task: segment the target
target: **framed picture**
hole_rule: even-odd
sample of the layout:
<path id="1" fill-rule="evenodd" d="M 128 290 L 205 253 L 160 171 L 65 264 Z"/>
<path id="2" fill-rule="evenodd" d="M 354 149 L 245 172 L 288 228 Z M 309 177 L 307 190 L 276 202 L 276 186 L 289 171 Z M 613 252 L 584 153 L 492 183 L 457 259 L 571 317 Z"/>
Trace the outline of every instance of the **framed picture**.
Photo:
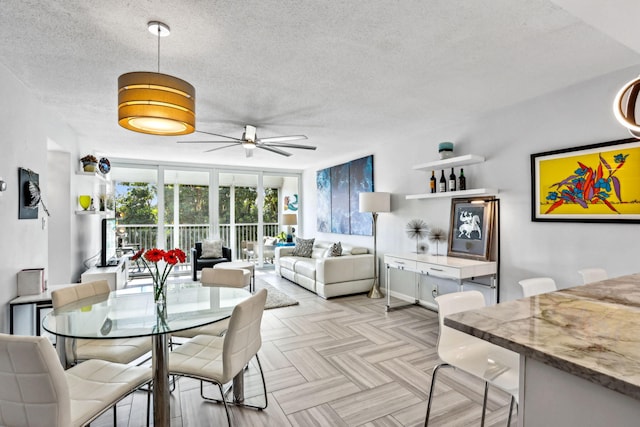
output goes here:
<path id="1" fill-rule="evenodd" d="M 531 155 L 531 191 L 532 221 L 606 222 L 640 222 L 640 141 L 634 138 L 626 139 L 534 154 Z"/>
<path id="2" fill-rule="evenodd" d="M 40 200 L 39 189 L 39 175 L 29 169 L 23 168 L 18 168 L 19 182 L 19 219 L 38 219 L 38 201 Z M 32 191 L 36 189 L 38 193 L 37 196 L 38 199 L 34 205 L 34 195 L 32 195 Z"/>
<path id="3" fill-rule="evenodd" d="M 496 205 L 497 199 L 489 198 L 475 198 L 471 199 L 452 199 L 447 256 L 487 261 L 491 259 L 492 247 L 496 217 Z"/>

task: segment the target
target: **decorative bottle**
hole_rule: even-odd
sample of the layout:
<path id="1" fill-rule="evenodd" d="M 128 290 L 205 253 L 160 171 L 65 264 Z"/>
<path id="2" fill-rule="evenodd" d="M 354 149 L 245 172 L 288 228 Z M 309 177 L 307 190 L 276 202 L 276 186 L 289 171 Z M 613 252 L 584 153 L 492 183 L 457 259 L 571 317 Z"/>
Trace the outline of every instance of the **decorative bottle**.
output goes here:
<path id="1" fill-rule="evenodd" d="M 444 173 L 444 170 L 442 170 L 441 175 L 441 177 L 439 181 L 439 192 L 446 192 L 446 181 Z"/>
<path id="2" fill-rule="evenodd" d="M 461 167 L 461 172 L 460 172 L 458 189 L 462 191 L 462 190 L 466 190 L 466 177 L 464 176 L 464 172 L 462 168 Z"/>
<path id="3" fill-rule="evenodd" d="M 456 176 L 454 172 L 454 168 L 451 168 L 451 173 L 449 176 L 449 191 L 456 191 Z"/>
<path id="4" fill-rule="evenodd" d="M 437 188 L 436 184 L 435 171 L 432 170 L 432 175 L 430 179 L 430 192 L 432 193 L 436 193 L 436 188 Z"/>

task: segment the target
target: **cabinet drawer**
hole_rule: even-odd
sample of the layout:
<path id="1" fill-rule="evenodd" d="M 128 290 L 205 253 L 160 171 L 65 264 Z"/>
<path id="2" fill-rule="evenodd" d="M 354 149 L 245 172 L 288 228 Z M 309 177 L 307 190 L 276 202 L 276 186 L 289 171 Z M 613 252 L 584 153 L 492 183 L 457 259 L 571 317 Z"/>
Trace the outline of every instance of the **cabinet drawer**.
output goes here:
<path id="1" fill-rule="evenodd" d="M 444 277 L 456 279 L 461 279 L 461 270 L 457 268 L 434 264 L 424 263 L 418 263 L 417 268 L 422 274 L 426 274 L 440 277 Z"/>
<path id="2" fill-rule="evenodd" d="M 385 255 L 384 260 L 385 264 L 389 265 L 390 268 L 403 269 L 414 271 L 416 271 L 416 261 L 390 256 Z"/>

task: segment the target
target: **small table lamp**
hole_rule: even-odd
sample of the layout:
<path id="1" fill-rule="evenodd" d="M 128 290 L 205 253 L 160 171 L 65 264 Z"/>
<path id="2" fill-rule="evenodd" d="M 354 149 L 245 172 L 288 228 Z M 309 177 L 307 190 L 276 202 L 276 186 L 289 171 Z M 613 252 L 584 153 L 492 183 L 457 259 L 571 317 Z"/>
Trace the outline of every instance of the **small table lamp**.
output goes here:
<path id="1" fill-rule="evenodd" d="M 369 298 L 382 298 L 383 296 L 380 291 L 378 273 L 377 246 L 377 241 L 376 237 L 377 233 L 376 229 L 378 213 L 381 212 L 390 212 L 390 193 L 386 192 L 363 192 L 359 194 L 359 212 L 371 212 L 373 219 L 374 252 L 374 281 L 373 286 L 368 295 Z"/>
<path id="2" fill-rule="evenodd" d="M 291 229 L 293 225 L 297 225 L 297 215 L 295 214 L 283 214 L 282 218 L 283 222 L 284 223 L 282 224 L 287 226 L 287 242 L 292 242 L 293 240 L 293 232 L 295 232 L 295 229 Z"/>

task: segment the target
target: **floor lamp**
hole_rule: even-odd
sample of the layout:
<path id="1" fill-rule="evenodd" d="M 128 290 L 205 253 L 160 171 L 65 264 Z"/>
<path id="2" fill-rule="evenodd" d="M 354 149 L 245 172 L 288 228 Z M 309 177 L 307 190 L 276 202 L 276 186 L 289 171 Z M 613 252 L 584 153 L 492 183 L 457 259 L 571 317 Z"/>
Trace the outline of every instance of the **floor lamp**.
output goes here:
<path id="1" fill-rule="evenodd" d="M 374 252 L 374 279 L 373 286 L 368 295 L 369 298 L 382 298 L 383 296 L 380 290 L 378 272 L 377 245 L 377 218 L 379 212 L 390 212 L 390 193 L 384 192 L 363 192 L 359 194 L 359 212 L 371 212 L 373 219 Z"/>

